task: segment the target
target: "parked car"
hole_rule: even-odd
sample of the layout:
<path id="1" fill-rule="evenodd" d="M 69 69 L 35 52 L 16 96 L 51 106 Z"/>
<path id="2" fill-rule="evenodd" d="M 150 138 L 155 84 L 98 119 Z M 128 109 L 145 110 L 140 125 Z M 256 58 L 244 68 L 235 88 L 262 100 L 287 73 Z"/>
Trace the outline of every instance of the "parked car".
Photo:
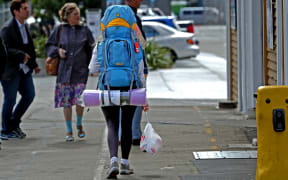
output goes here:
<path id="1" fill-rule="evenodd" d="M 165 16 L 164 12 L 160 9 L 158 8 L 150 8 L 146 7 L 146 8 L 141 7 L 137 10 L 137 14 L 142 17 L 143 16 Z"/>
<path id="2" fill-rule="evenodd" d="M 176 20 L 174 16 L 144 16 L 140 18 L 142 19 L 141 20 L 144 22 L 149 21 L 158 22 L 169 26 L 177 30 L 181 31 L 181 28 L 177 25 Z"/>
<path id="3" fill-rule="evenodd" d="M 195 32 L 194 25 L 194 21 L 192 20 L 178 20 L 180 21 L 176 21 L 177 25 L 180 27 L 181 31 L 186 32 L 193 33 Z"/>
<path id="4" fill-rule="evenodd" d="M 175 60 L 178 59 L 190 57 L 195 57 L 200 53 L 199 42 L 196 38 L 194 34 L 185 32 L 179 31 L 166 25 L 162 24 L 158 22 L 149 22 L 145 21 L 141 24 L 143 24 L 143 29 L 146 35 L 148 41 L 152 40 L 156 42 L 160 45 L 161 48 L 165 48 L 169 50 L 170 50 L 171 56 L 173 61 L 177 61 Z"/>
<path id="5" fill-rule="evenodd" d="M 215 24 L 219 22 L 219 20 L 220 14 L 218 9 L 217 8 L 207 7 L 186 7 L 180 9 L 179 18 L 181 20 L 193 20 L 195 24 Z"/>
<path id="6" fill-rule="evenodd" d="M 176 21 L 175 16 L 144 16 L 143 18 L 142 16 L 142 21 L 149 21 L 158 22 L 169 26 L 175 29 L 180 31 L 194 33 L 194 22 L 190 20 L 182 21 Z"/>

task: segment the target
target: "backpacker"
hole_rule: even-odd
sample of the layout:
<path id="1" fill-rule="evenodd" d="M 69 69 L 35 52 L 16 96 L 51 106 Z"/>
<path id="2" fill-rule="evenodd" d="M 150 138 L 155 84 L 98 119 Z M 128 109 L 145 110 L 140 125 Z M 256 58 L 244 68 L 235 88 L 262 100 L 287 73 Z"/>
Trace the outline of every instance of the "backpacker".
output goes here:
<path id="1" fill-rule="evenodd" d="M 101 73 L 98 85 L 98 88 L 102 90 L 113 88 L 130 87 L 130 91 L 135 84 L 138 88 L 138 79 L 137 75 L 139 62 L 143 59 L 143 55 L 142 48 L 135 35 L 136 27 L 136 19 L 134 13 L 130 7 L 125 5 L 115 5 L 109 7 L 105 12 L 104 16 L 101 21 L 101 28 L 103 40 L 98 43 L 97 52 L 97 58 L 101 65 Z"/>

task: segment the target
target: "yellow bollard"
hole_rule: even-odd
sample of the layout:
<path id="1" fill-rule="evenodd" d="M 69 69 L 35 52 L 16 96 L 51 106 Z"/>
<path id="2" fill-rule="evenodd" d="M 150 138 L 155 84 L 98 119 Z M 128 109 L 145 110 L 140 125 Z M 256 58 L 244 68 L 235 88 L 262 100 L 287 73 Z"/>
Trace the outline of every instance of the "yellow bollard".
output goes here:
<path id="1" fill-rule="evenodd" d="M 288 114 L 288 86 L 263 86 L 258 88 L 257 95 L 256 111 L 257 131 L 258 150 L 257 155 L 257 165 L 256 180 L 288 180 L 288 126 L 287 122 Z"/>

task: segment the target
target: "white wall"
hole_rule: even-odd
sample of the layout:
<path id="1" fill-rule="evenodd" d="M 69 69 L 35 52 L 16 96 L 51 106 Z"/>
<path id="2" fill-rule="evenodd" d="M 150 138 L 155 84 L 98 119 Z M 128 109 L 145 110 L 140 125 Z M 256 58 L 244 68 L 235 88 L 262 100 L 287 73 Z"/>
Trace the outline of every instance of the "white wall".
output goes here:
<path id="1" fill-rule="evenodd" d="M 239 100 L 238 104 L 240 112 L 247 113 L 248 110 L 256 107 L 256 101 L 252 95 L 257 92 L 258 86 L 262 85 L 264 81 L 263 58 L 263 31 L 262 0 L 244 1 L 238 0 L 237 3 L 238 41 L 238 71 L 239 69 L 238 78 L 238 88 Z"/>

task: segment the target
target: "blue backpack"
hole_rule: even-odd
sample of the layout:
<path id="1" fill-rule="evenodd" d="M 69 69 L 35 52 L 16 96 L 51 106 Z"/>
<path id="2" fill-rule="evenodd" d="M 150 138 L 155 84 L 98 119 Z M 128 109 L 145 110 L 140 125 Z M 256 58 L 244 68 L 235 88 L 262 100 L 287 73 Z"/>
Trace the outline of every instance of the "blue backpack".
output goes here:
<path id="1" fill-rule="evenodd" d="M 102 90 L 109 89 L 109 97 L 110 95 L 110 87 L 116 88 L 126 87 L 130 87 L 130 91 L 135 83 L 138 88 L 138 80 L 137 75 L 139 62 L 143 59 L 143 53 L 142 48 L 136 37 L 135 33 L 136 29 L 136 18 L 133 11 L 129 6 L 123 5 L 115 5 L 109 7 L 105 12 L 104 16 L 101 20 L 101 28 L 103 40 L 98 43 L 97 52 L 97 58 L 101 65 L 101 74 L 99 79 L 98 88 Z"/>

